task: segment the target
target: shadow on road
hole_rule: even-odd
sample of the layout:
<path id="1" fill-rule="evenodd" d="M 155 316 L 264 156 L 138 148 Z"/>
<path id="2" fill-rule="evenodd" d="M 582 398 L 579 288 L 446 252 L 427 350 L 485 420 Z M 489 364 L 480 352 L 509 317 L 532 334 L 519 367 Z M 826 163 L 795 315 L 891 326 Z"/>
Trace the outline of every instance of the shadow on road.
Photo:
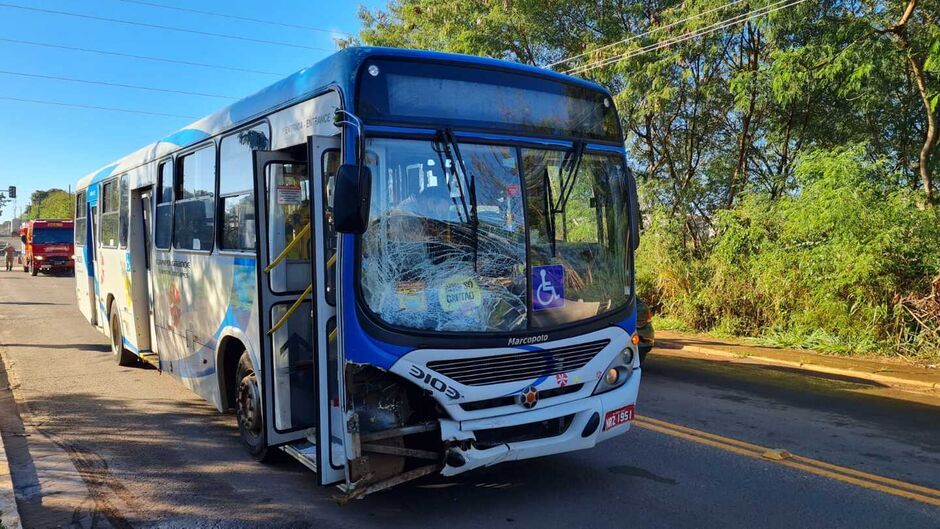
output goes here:
<path id="1" fill-rule="evenodd" d="M 110 346 L 106 344 L 36 344 L 15 343 L 11 344 L 3 344 L 7 347 L 26 347 L 47 349 L 70 350 L 76 350 L 90 352 L 111 352 Z"/>
<path id="2" fill-rule="evenodd" d="M 0 305 L 21 305 L 25 306 L 46 305 L 52 305 L 64 306 L 68 304 L 59 303 L 41 302 L 19 301 L 0 301 Z"/>
<path id="3" fill-rule="evenodd" d="M 777 406 L 841 416 L 846 419 L 872 425 L 887 435 L 921 447 L 932 452 L 940 453 L 940 436 L 935 435 L 940 421 L 940 401 L 914 394 L 908 394 L 896 390 L 882 391 L 886 386 L 867 380 L 857 380 L 852 377 L 810 376 L 803 371 L 783 367 L 721 362 L 683 358 L 656 356 L 654 351 L 643 367 L 647 392 L 655 384 L 667 387 L 671 381 L 702 385 L 718 390 L 732 390 L 741 398 L 747 399 L 748 393 Z"/>
<path id="4" fill-rule="evenodd" d="M 232 415 L 221 415 L 211 406 L 199 402 L 120 400 L 84 393 L 73 393 L 29 400 L 30 415 L 61 418 L 41 426 L 42 433 L 66 452 L 88 488 L 95 512 L 84 514 L 106 520 L 110 527 L 208 527 L 226 515 L 237 519 L 236 527 L 322 527 L 324 520 L 346 519 L 351 526 L 359 526 L 354 520 L 378 522 L 376 518 L 405 513 L 413 520 L 424 520 L 430 528 L 466 506 L 485 504 L 488 508 L 509 507 L 521 497 L 555 496 L 561 493 L 557 481 L 563 475 L 567 486 L 590 486 L 591 476 L 577 456 L 562 456 L 534 461 L 508 463 L 492 469 L 485 469 L 454 479 L 431 477 L 340 507 L 333 501 L 339 490 L 316 486 L 316 476 L 286 456 L 271 464 L 259 464 L 242 451 Z M 72 519 L 73 511 L 51 512 L 37 497 L 23 505 L 25 527 L 37 520 Z M 130 483 L 173 484 L 156 496 L 139 494 Z M 634 472 L 620 472 L 625 478 L 642 480 L 649 474 L 641 469 Z M 14 475 L 17 487 L 34 484 L 35 477 Z"/>

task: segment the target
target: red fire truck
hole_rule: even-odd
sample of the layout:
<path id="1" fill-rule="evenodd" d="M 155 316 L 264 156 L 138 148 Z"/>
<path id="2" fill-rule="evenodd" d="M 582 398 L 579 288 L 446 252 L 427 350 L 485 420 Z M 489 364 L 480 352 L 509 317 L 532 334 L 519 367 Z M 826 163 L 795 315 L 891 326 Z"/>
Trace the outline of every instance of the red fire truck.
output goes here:
<path id="1" fill-rule="evenodd" d="M 69 219 L 44 219 L 27 221 L 20 229 L 19 234 L 24 245 L 23 270 L 34 276 L 40 271 L 45 272 L 65 272 L 74 273 L 74 244 L 73 221 Z"/>

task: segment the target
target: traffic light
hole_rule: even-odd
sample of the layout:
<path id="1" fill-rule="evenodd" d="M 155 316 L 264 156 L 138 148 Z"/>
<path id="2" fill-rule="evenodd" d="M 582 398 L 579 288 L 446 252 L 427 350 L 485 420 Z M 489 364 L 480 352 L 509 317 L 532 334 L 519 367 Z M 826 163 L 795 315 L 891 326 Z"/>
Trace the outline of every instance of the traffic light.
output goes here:
<path id="1" fill-rule="evenodd" d="M 9 186 L 8 191 L 8 197 L 11 198 L 16 198 L 16 186 Z"/>

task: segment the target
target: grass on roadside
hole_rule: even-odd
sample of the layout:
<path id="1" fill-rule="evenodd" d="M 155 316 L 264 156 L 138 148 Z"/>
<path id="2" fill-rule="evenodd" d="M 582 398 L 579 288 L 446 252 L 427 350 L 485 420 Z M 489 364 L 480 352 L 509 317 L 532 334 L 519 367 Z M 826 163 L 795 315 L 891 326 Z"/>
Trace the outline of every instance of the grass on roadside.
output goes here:
<path id="1" fill-rule="evenodd" d="M 679 319 L 664 315 L 658 315 L 654 317 L 653 322 L 654 329 L 659 330 L 665 330 L 681 332 L 693 332 L 695 331 Z"/>

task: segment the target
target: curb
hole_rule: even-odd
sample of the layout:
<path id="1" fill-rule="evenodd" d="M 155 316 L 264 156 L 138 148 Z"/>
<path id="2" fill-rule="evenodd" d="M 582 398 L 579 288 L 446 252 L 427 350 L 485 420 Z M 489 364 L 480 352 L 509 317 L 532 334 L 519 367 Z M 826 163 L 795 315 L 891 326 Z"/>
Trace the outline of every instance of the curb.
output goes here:
<path id="1" fill-rule="evenodd" d="M 736 360 L 755 361 L 760 363 L 795 368 L 807 371 L 826 374 L 859 378 L 903 389 L 910 389 L 922 392 L 934 392 L 940 389 L 940 383 L 917 380 L 859 370 L 832 367 L 800 361 L 790 361 L 758 355 L 737 353 L 715 348 L 690 345 L 684 345 L 664 339 L 657 342 L 657 346 L 669 344 L 669 346 L 660 348 L 658 352 L 667 352 L 677 353 L 686 352 L 714 356 Z"/>
<path id="2" fill-rule="evenodd" d="M 9 529 L 22 529 L 21 521 L 18 513 L 12 480 L 8 462 L 2 440 L 0 440 L 0 528 Z"/>
<path id="3" fill-rule="evenodd" d="M 11 472 L 3 440 L 0 433 L 0 529 L 23 529 L 17 506 Z M 8 398 L 12 400 L 14 406 L 16 405 L 10 371 L 6 366 L 4 354 L 0 350 L 0 363 L 5 367 L 7 387 L 0 387 L 0 398 Z"/>

